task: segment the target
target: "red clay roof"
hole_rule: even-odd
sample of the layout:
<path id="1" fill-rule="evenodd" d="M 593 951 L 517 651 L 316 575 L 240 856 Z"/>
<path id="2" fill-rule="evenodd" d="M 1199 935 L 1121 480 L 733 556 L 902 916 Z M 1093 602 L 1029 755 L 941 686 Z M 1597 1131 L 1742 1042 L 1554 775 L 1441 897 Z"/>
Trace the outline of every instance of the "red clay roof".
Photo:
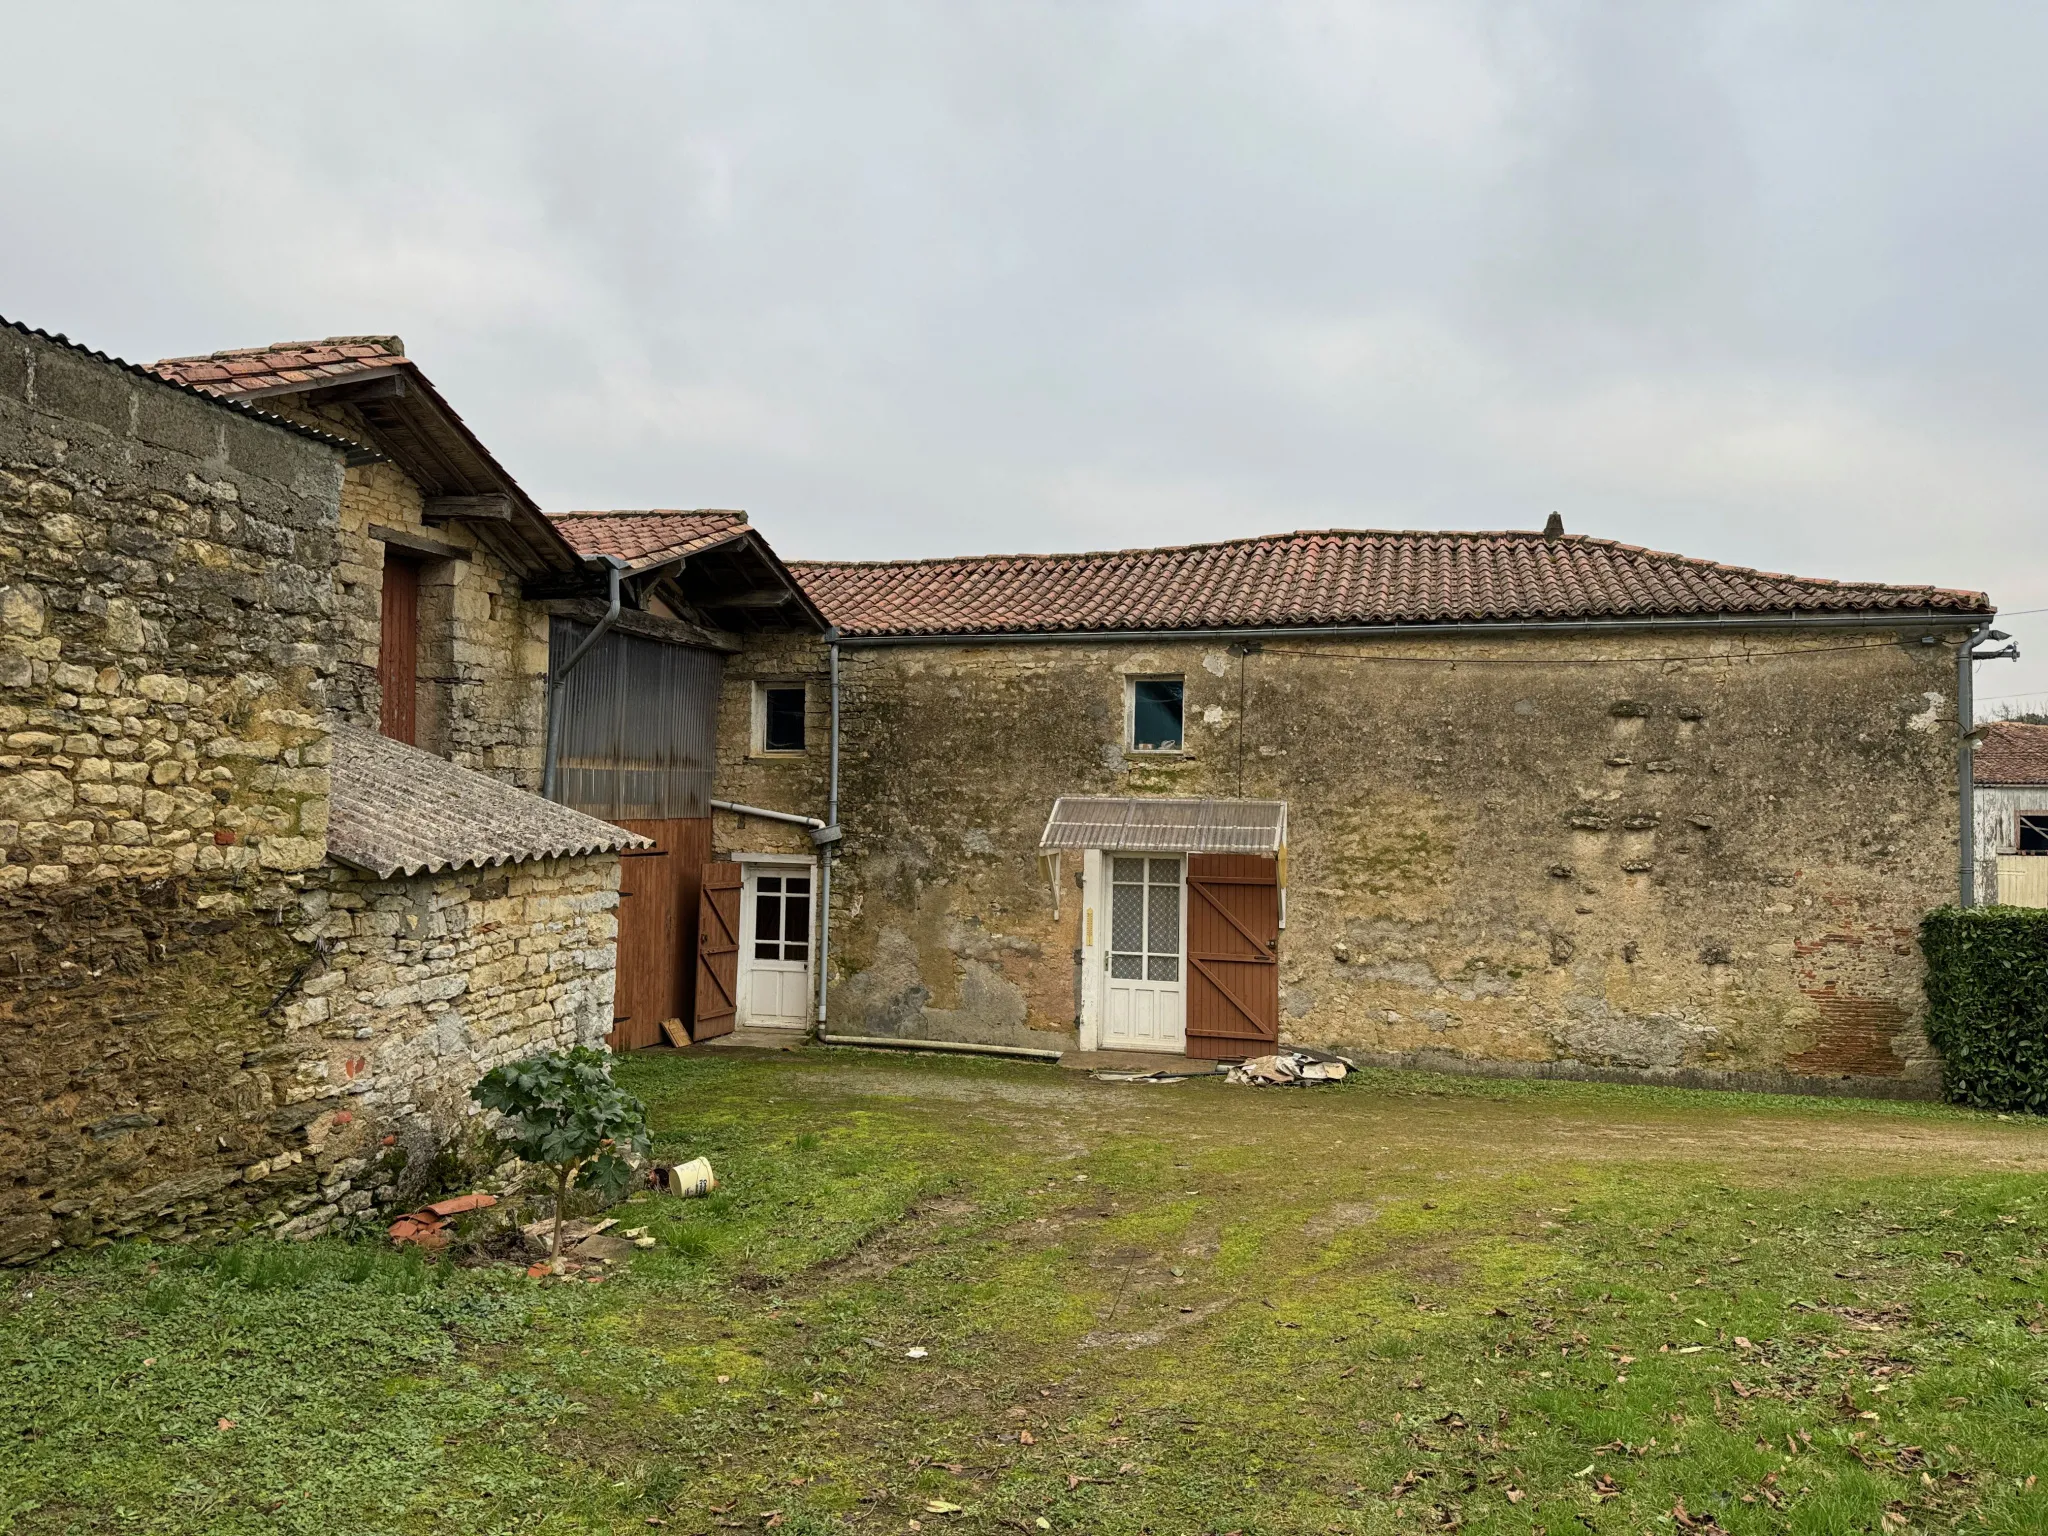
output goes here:
<path id="1" fill-rule="evenodd" d="M 336 378 L 405 361 L 404 344 L 397 336 L 345 336 L 318 341 L 290 342 L 217 352 L 203 356 L 163 359 L 147 366 L 158 376 L 223 396 Z"/>
<path id="2" fill-rule="evenodd" d="M 1308 627 L 1369 624 L 1892 612 L 1987 613 L 1984 594 L 1929 587 L 1837 582 L 1766 573 L 1591 538 L 1520 532 L 1407 532 L 1332 529 L 1183 547 L 1059 555 L 996 556 L 897 562 L 792 562 L 791 569 L 829 619 L 848 635 L 1092 632 Z"/>
<path id="3" fill-rule="evenodd" d="M 2006 722 L 1986 725 L 1983 741 L 1973 753 L 1973 781 L 1982 785 L 2048 785 L 2048 726 Z"/>
<path id="4" fill-rule="evenodd" d="M 662 564 L 728 541 L 748 529 L 748 517 L 744 511 L 655 509 L 638 511 L 574 511 L 549 514 L 557 529 L 580 556 L 612 555 L 623 559 L 636 568 Z"/>

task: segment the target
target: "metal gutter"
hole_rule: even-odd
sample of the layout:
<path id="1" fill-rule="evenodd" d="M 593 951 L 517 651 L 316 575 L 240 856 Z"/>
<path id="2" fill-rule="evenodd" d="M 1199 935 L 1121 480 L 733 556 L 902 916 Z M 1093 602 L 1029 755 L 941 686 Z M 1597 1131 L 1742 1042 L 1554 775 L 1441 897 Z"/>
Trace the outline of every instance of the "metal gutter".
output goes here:
<path id="1" fill-rule="evenodd" d="M 627 563 L 615 556 L 600 556 L 609 569 L 609 602 L 607 612 L 564 663 L 559 672 L 551 668 L 547 681 L 546 720 L 543 797 L 554 801 L 558 785 L 557 744 L 560 727 L 559 718 L 562 696 L 561 685 L 592 648 L 619 618 L 622 607 L 621 581 Z"/>
<path id="2" fill-rule="evenodd" d="M 1391 637 L 1423 639 L 1438 635 L 1501 635 L 1600 634 L 1711 629 L 1790 629 L 1855 627 L 1906 628 L 1929 625 L 1975 626 L 1987 621 L 1984 613 L 1922 610 L 1880 614 L 1714 615 L 1595 620 L 1410 622 L 1393 624 L 1079 631 L 1030 631 L 867 635 L 841 634 L 836 644 L 853 647 L 1041 643 L 1102 644 L 1123 641 L 1174 641 Z"/>
<path id="3" fill-rule="evenodd" d="M 835 1045 L 892 1048 L 1019 1057 L 1057 1062 L 1066 1053 L 1060 1050 L 1005 1045 L 901 1038 L 830 1034 L 821 1030 L 816 1037 L 821 1043 Z"/>

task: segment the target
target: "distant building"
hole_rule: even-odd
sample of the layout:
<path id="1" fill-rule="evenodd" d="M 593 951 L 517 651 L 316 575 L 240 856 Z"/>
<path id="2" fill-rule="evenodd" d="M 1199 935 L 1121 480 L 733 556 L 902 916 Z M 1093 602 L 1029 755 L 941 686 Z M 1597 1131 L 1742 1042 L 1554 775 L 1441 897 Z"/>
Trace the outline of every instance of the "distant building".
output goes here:
<path id="1" fill-rule="evenodd" d="M 2048 726 L 2002 722 L 1987 725 L 1973 760 L 1978 899 L 1981 904 L 2048 906 Z"/>

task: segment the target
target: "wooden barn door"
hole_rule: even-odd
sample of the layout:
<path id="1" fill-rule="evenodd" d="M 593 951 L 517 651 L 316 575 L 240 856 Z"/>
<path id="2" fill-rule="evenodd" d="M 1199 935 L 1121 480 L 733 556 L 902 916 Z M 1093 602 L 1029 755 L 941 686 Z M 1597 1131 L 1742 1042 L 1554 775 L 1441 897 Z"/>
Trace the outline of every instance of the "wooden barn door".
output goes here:
<path id="1" fill-rule="evenodd" d="M 1279 1003 L 1277 947 L 1279 931 L 1278 860 L 1265 856 L 1195 854 L 1188 858 L 1186 1054 L 1201 1059 L 1235 1059 L 1265 1054 L 1277 1046 Z"/>
<path id="2" fill-rule="evenodd" d="M 616 1051 L 687 1041 L 695 994 L 692 966 L 698 920 L 701 873 L 710 853 L 711 825 L 709 818 L 623 819 L 616 824 L 655 841 L 655 849 L 623 852 L 618 936 L 614 1031 L 609 1042 Z"/>
<path id="3" fill-rule="evenodd" d="M 731 1033 L 735 1027 L 739 961 L 739 938 L 743 869 L 736 861 L 707 863 L 703 869 L 696 954 L 695 1018 L 691 1037 L 698 1041 Z"/>

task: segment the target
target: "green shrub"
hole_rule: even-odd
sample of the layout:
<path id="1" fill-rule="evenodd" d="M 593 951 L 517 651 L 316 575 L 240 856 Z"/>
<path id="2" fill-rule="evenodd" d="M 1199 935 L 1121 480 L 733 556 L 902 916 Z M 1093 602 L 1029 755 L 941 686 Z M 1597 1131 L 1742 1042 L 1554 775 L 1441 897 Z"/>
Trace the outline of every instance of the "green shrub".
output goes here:
<path id="1" fill-rule="evenodd" d="M 644 1103 L 615 1086 L 609 1052 L 581 1045 L 566 1052 L 547 1051 L 495 1068 L 471 1089 L 471 1098 L 502 1116 L 495 1133 L 500 1145 L 526 1162 L 549 1169 L 555 1178 L 550 1266 L 560 1274 L 564 1199 L 571 1188 L 588 1187 L 616 1200 L 633 1180 L 632 1157 L 645 1157 L 651 1144 Z"/>
<path id="2" fill-rule="evenodd" d="M 2048 1114 L 2048 909 L 1997 906 L 1971 909 L 1948 907 L 1931 912 L 1923 922 L 1921 943 L 1927 966 L 1928 1036 L 1942 1062 L 1945 1093 L 1955 1102 L 1987 1109 Z"/>

